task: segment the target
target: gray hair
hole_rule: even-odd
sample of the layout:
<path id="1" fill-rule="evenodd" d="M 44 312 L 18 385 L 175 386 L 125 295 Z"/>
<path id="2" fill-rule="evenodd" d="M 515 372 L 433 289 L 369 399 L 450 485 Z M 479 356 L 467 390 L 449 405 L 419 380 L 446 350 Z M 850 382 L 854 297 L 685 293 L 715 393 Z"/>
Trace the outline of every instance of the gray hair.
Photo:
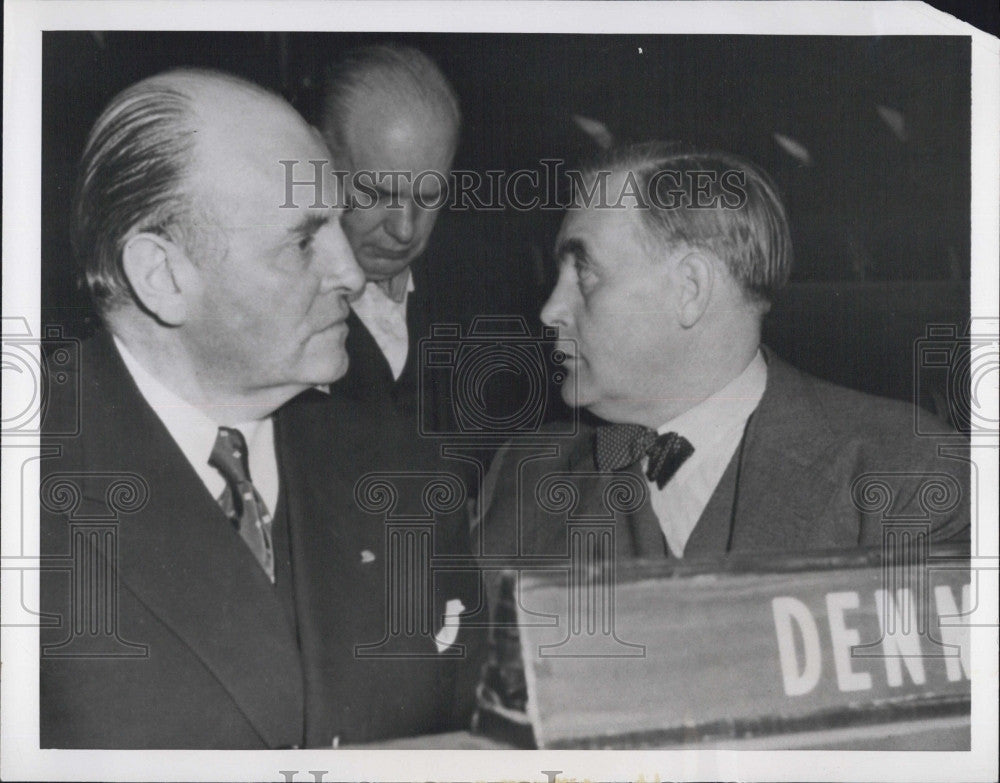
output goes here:
<path id="1" fill-rule="evenodd" d="M 206 221 L 206 212 L 196 195 L 187 190 L 187 177 L 192 164 L 198 120 L 194 97 L 198 87 L 213 84 L 264 93 L 264 89 L 232 75 L 209 70 L 178 69 L 144 79 L 116 95 L 93 125 L 81 159 L 71 218 L 71 236 L 73 247 L 84 268 L 87 285 L 101 314 L 134 300 L 122 263 L 122 251 L 129 238 L 139 232 L 157 233 L 171 239 L 192 253 L 210 248 L 211 221 Z"/>
<path id="2" fill-rule="evenodd" d="M 328 143 L 334 150 L 343 150 L 345 143 L 345 125 L 356 102 L 376 93 L 398 97 L 400 101 L 412 100 L 415 95 L 427 106 L 443 110 L 457 133 L 461 123 L 461 110 L 456 92 L 438 67 L 427 55 L 415 48 L 391 44 L 381 44 L 349 50 L 331 66 L 326 75 L 321 116 L 321 129 Z"/>
<path id="3" fill-rule="evenodd" d="M 649 203 L 639 211 L 650 236 L 671 245 L 681 244 L 710 251 L 725 263 L 729 272 L 751 299 L 766 306 L 788 281 L 792 265 L 792 247 L 786 210 L 774 184 L 764 172 L 749 161 L 728 153 L 691 148 L 664 142 L 649 142 L 609 149 L 583 169 L 584 176 L 591 180 L 603 171 L 632 173 L 641 194 L 647 194 Z M 696 175 L 705 188 L 702 192 L 705 201 L 715 207 L 677 203 L 677 182 L 691 181 Z"/>

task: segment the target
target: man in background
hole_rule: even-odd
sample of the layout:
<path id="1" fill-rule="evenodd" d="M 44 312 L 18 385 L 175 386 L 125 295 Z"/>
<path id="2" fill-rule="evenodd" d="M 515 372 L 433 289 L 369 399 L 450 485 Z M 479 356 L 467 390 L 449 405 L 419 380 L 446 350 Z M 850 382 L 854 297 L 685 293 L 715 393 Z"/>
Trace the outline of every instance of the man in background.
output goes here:
<path id="1" fill-rule="evenodd" d="M 350 370 L 332 391 L 353 398 L 388 402 L 414 421 L 418 412 L 419 376 L 418 339 L 427 337 L 437 292 L 428 290 L 427 265 L 445 261 L 423 255 L 441 209 L 448 200 L 447 182 L 459 137 L 461 114 L 455 91 L 430 57 L 410 47 L 379 45 L 350 51 L 331 68 L 324 93 L 321 129 L 332 151 L 336 169 L 346 170 L 359 187 L 348 191 L 349 205 L 342 225 L 367 280 L 361 295 L 352 302 L 347 350 L 351 360 Z M 454 308 L 455 302 L 444 304 L 443 310 Z"/>
<path id="2" fill-rule="evenodd" d="M 354 502 L 359 479 L 373 470 L 406 470 L 412 466 L 373 431 L 384 416 L 346 402 L 331 403 L 311 387 L 335 382 L 345 371 L 348 302 L 365 284 L 340 224 L 341 210 L 326 208 L 283 209 L 284 160 L 306 161 L 327 156 L 322 139 L 283 99 L 243 80 L 215 71 L 178 70 L 145 79 L 116 96 L 96 122 L 84 152 L 73 217 L 74 242 L 105 328 L 82 346 L 74 384 L 53 385 L 42 441 L 59 454 L 42 465 L 42 556 L 72 558 L 72 572 L 43 571 L 41 610 L 60 622 L 41 629 L 41 747 L 80 748 L 243 748 L 320 747 L 449 729 L 454 703 L 448 685 L 462 661 L 441 654 L 461 637 L 456 626 L 443 630 L 443 606 L 473 603 L 441 583 L 424 599 L 428 631 L 405 640 L 394 658 L 362 657 L 357 650 L 383 642 L 390 627 L 386 526 Z M 435 553 L 466 551 L 464 519 L 434 516 Z M 114 532 L 90 536 L 79 524 L 111 519 Z M 403 493 L 398 500 L 412 516 L 420 501 Z"/>

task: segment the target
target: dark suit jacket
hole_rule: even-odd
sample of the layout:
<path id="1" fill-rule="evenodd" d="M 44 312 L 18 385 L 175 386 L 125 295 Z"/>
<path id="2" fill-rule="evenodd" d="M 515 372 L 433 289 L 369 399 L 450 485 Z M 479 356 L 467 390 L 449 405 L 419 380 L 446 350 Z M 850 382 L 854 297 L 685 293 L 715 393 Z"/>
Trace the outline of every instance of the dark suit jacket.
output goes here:
<path id="1" fill-rule="evenodd" d="M 687 544 L 684 557 L 717 555 L 736 550 L 786 552 L 879 545 L 889 517 L 926 522 L 935 541 L 968 540 L 970 467 L 966 442 L 960 437 L 915 437 L 913 407 L 838 387 L 797 371 L 765 349 L 769 371 L 764 396 L 748 423 L 742 443 L 717 486 Z M 614 521 L 616 555 L 623 558 L 666 556 L 663 538 L 648 500 L 631 512 L 611 511 L 603 504 L 611 476 L 597 474 L 593 453 L 593 426 L 583 422 L 576 437 L 550 442 L 558 456 L 526 459 L 530 451 L 506 448 L 497 455 L 484 489 L 482 528 L 484 551 L 490 554 L 517 554 L 517 527 L 521 530 L 522 554 L 565 554 L 567 512 L 550 513 L 539 503 L 536 492 L 547 475 L 569 473 L 580 497 L 568 515 L 605 517 Z M 637 465 L 630 472 L 645 484 Z"/>
<path id="2" fill-rule="evenodd" d="M 462 717 L 451 688 L 466 659 L 438 655 L 433 639 L 446 600 L 457 597 L 469 608 L 479 599 L 446 574 L 433 581 L 433 631 L 422 629 L 381 649 L 396 656 L 359 658 L 356 647 L 386 640 L 390 598 L 386 512 L 362 508 L 355 493 L 358 480 L 369 471 L 411 471 L 412 465 L 378 434 L 373 412 L 308 391 L 275 414 L 275 438 L 281 483 L 275 526 L 277 585 L 272 586 L 151 408 L 143 400 L 107 335 L 101 335 L 82 346 L 77 394 L 52 398 L 43 432 L 66 432 L 68 419 L 79 417 L 79 435 L 43 438 L 61 454 L 42 462 L 42 554 L 48 563 L 72 567 L 42 570 L 42 610 L 60 624 L 41 631 L 41 747 L 128 748 L 268 748 L 329 745 L 335 736 L 343 743 L 446 730 Z M 466 551 L 465 514 L 428 514 L 417 489 L 400 485 L 396 511 L 409 519 L 423 519 L 435 554 Z M 95 597 L 85 580 L 100 581 L 103 597 Z M 77 547 L 77 559 L 61 560 Z"/>
<path id="3" fill-rule="evenodd" d="M 450 385 L 441 374 L 420 376 L 420 340 L 428 337 L 433 323 L 459 323 L 462 317 L 456 314 L 442 315 L 438 310 L 442 305 L 434 299 L 434 291 L 429 290 L 429 281 L 425 264 L 426 259 L 422 258 L 411 268 L 416 289 L 407 296 L 407 324 L 409 348 L 405 365 L 399 379 L 393 379 L 391 367 L 374 338 L 352 309 L 349 315 L 346 347 L 350 360 L 347 374 L 331 386 L 332 395 L 386 409 L 391 409 L 411 425 L 413 432 L 439 433 L 448 432 L 453 423 Z M 417 430 L 418 417 L 422 427 Z"/>
<path id="4" fill-rule="evenodd" d="M 456 398 L 451 382 L 453 375 L 441 367 L 429 371 L 421 366 L 421 341 L 430 337 L 434 325 L 456 327 L 466 341 L 476 318 L 503 315 L 507 320 L 521 313 L 537 311 L 537 306 L 514 300 L 521 286 L 512 284 L 529 273 L 516 271 L 514 261 L 504 255 L 512 240 L 499 234 L 494 215 L 443 211 L 435 227 L 426 252 L 411 265 L 414 287 L 407 300 L 408 358 L 399 379 L 393 379 L 391 369 L 374 338 L 352 310 L 348 322 L 349 330 L 346 346 L 351 361 L 347 373 L 331 388 L 332 394 L 386 408 L 391 407 L 410 424 L 413 435 L 448 435 L 459 431 L 455 410 L 464 401 Z M 509 373 L 496 373 L 480 391 L 486 399 L 476 402 L 500 418 L 513 412 L 506 409 L 512 398 L 521 400 L 526 392 Z M 434 344 L 459 345 L 460 340 L 438 337 Z"/>

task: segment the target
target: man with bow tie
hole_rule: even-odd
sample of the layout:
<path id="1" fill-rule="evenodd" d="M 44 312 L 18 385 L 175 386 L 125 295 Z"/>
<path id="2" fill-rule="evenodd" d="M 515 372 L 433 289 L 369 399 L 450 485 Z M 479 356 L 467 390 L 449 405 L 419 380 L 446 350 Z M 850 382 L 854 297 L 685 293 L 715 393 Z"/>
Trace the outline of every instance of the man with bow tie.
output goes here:
<path id="1" fill-rule="evenodd" d="M 894 514 L 929 520 L 932 542 L 966 541 L 969 534 L 969 465 L 959 440 L 942 424 L 941 438 L 915 437 L 911 406 L 866 395 L 813 378 L 786 364 L 761 342 L 761 323 L 773 297 L 789 278 L 792 251 L 785 209 L 769 179 L 752 164 L 730 155 L 651 143 L 612 150 L 584 172 L 555 244 L 560 277 L 540 316 L 546 325 L 558 328 L 567 373 L 561 389 L 566 403 L 586 410 L 574 437 L 551 439 L 548 452 L 517 443 L 497 453 L 483 492 L 480 525 L 484 564 L 541 555 L 569 558 L 568 519 L 614 519 L 614 557 L 678 560 L 723 555 L 732 551 L 785 552 L 880 545 L 882 519 L 854 495 L 855 482 L 874 472 L 883 475 Z M 523 703 L 523 686 L 502 655 L 486 684 L 509 706 Z M 632 474 L 647 490 L 634 509 L 616 509 L 609 488 L 621 474 Z M 543 490 L 553 476 L 574 484 L 572 509 L 547 504 Z M 922 482 L 937 476 L 949 490 L 947 502 L 928 509 Z M 494 582 L 493 600 L 505 604 Z"/>
<path id="2" fill-rule="evenodd" d="M 518 516 L 525 546 L 557 545 L 561 530 L 549 528 L 532 504 L 516 495 L 512 481 L 520 476 L 523 494 L 531 495 L 532 479 L 563 469 L 609 475 L 625 470 L 645 476 L 649 502 L 622 526 L 616 544 L 619 556 L 682 558 L 746 549 L 786 551 L 879 544 L 879 520 L 864 513 L 851 498 L 851 482 L 869 472 L 945 473 L 958 480 L 963 500 L 933 522 L 936 541 L 968 535 L 968 464 L 939 452 L 938 445 L 955 442 L 943 425 L 941 438 L 916 437 L 913 432 L 913 409 L 907 404 L 868 396 L 812 378 L 785 363 L 761 342 L 761 320 L 790 274 L 792 251 L 785 209 L 769 179 L 751 163 L 733 156 L 654 143 L 612 150 L 587 170 L 556 241 L 559 279 L 540 316 L 545 324 L 558 329 L 565 360 L 564 401 L 587 412 L 576 436 L 560 444 L 558 457 L 518 465 L 514 451 L 500 453 L 489 480 L 482 530 L 487 537 L 500 536 L 501 518 Z M 893 510 L 898 514 L 918 503 L 918 483 L 900 480 Z M 590 489 L 601 484 L 596 477 L 585 482 Z"/>

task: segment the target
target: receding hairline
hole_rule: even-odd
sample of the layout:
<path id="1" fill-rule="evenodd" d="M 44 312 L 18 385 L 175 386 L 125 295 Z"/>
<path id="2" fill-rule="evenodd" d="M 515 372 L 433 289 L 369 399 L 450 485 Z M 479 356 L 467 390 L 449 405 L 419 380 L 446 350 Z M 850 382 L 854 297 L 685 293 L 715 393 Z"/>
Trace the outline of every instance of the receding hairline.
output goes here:
<path id="1" fill-rule="evenodd" d="M 632 207 L 642 213 L 636 222 L 646 245 L 677 247 L 681 245 L 696 249 L 710 250 L 727 268 L 730 276 L 740 284 L 749 300 L 766 308 L 780 289 L 787 283 L 792 264 L 792 246 L 786 206 L 775 181 L 754 162 L 733 153 L 672 142 L 647 142 L 609 149 L 580 167 L 581 180 L 592 185 L 603 175 L 608 175 L 609 199 L 616 200 L 616 187 L 609 181 L 631 175 L 642 196 L 650 201 L 646 206 Z M 721 172 L 720 181 L 731 171 L 743 172 L 744 178 L 739 183 L 744 199 L 736 206 L 726 206 L 725 196 L 713 206 L 702 208 L 683 203 L 667 207 L 652 198 L 652 180 L 662 173 L 678 172 L 687 175 L 704 171 L 710 174 Z M 584 191 L 574 192 L 574 203 L 569 209 L 578 209 Z M 691 192 L 691 182 L 678 184 L 686 192 Z"/>
<path id="2" fill-rule="evenodd" d="M 190 131 L 197 131 L 210 126 L 213 120 L 222 121 L 232 119 L 226 112 L 233 100 L 241 96 L 288 112 L 290 116 L 298 116 L 290 105 L 278 94 L 256 83 L 237 75 L 222 71 L 194 68 L 179 68 L 157 74 L 139 82 L 128 89 L 140 92 L 147 89 L 152 93 L 162 88 L 176 93 L 186 102 L 186 117 Z"/>
<path id="3" fill-rule="evenodd" d="M 187 103 L 186 132 L 191 133 L 190 158 L 185 168 L 182 190 L 189 199 L 197 199 L 207 193 L 202 187 L 207 170 L 205 163 L 223 153 L 231 157 L 240 155 L 241 141 L 252 150 L 258 140 L 252 132 L 243 133 L 245 122 L 279 123 L 283 132 L 287 121 L 287 135 L 290 144 L 299 138 L 296 129 L 313 138 L 322 147 L 320 136 L 282 96 L 262 86 L 235 75 L 220 71 L 193 69 L 178 69 L 149 78 L 152 85 L 170 89 L 181 94 Z M 279 159 L 284 153 L 274 156 Z"/>
<path id="4" fill-rule="evenodd" d="M 134 299 L 121 266 L 121 250 L 132 235 L 149 230 L 168 234 L 177 242 L 193 239 L 187 220 L 193 201 L 187 185 L 197 128 L 195 102 L 206 86 L 226 84 L 228 89 L 249 89 L 243 81 L 220 73 L 193 69 L 173 69 L 136 81 L 111 97 L 92 127 L 79 164 L 74 196 L 71 237 L 99 311 L 105 315 Z"/>
<path id="5" fill-rule="evenodd" d="M 425 112 L 443 126 L 456 144 L 462 120 L 458 96 L 450 82 L 435 62 L 423 52 L 412 47 L 381 44 L 349 51 L 327 77 L 321 123 L 324 134 L 333 147 L 337 145 L 360 106 L 369 107 L 383 100 L 393 107 L 397 116 L 402 108 Z"/>
<path id="6" fill-rule="evenodd" d="M 359 132 L 358 125 L 365 119 L 370 120 L 374 118 L 376 127 L 383 128 L 395 127 L 404 124 L 409 127 L 421 126 L 428 122 L 430 127 L 438 128 L 453 148 L 457 145 L 459 133 L 459 125 L 455 118 L 445 112 L 435 111 L 438 107 L 416 95 L 395 96 L 389 91 L 373 91 L 362 98 L 356 97 L 351 107 L 339 121 L 337 134 L 344 143 L 349 145 L 354 135 Z"/>
<path id="7" fill-rule="evenodd" d="M 234 74 L 217 70 L 193 68 L 178 68 L 156 74 L 136 83 L 132 88 L 151 87 L 166 87 L 177 91 L 192 101 L 200 99 L 199 91 L 209 91 L 214 88 L 237 89 L 249 94 L 262 97 L 281 98 L 277 94 L 256 83 Z"/>
<path id="8" fill-rule="evenodd" d="M 189 135 L 188 155 L 181 165 L 181 177 L 176 187 L 176 194 L 188 206 L 184 226 L 205 256 L 218 258 L 225 252 L 225 243 L 219 232 L 221 215 L 216 208 L 210 160 L 218 160 L 221 151 L 231 155 L 239 154 L 233 145 L 245 137 L 238 132 L 243 116 L 241 102 L 247 102 L 262 109 L 276 111 L 278 116 L 300 121 L 303 131 L 309 127 L 297 112 L 278 94 L 260 85 L 234 74 L 208 69 L 181 68 L 157 74 L 136 84 L 140 89 L 147 88 L 151 91 L 168 90 L 180 96 L 185 104 L 184 119 L 176 130 Z M 262 116 L 258 111 L 253 117 Z"/>

